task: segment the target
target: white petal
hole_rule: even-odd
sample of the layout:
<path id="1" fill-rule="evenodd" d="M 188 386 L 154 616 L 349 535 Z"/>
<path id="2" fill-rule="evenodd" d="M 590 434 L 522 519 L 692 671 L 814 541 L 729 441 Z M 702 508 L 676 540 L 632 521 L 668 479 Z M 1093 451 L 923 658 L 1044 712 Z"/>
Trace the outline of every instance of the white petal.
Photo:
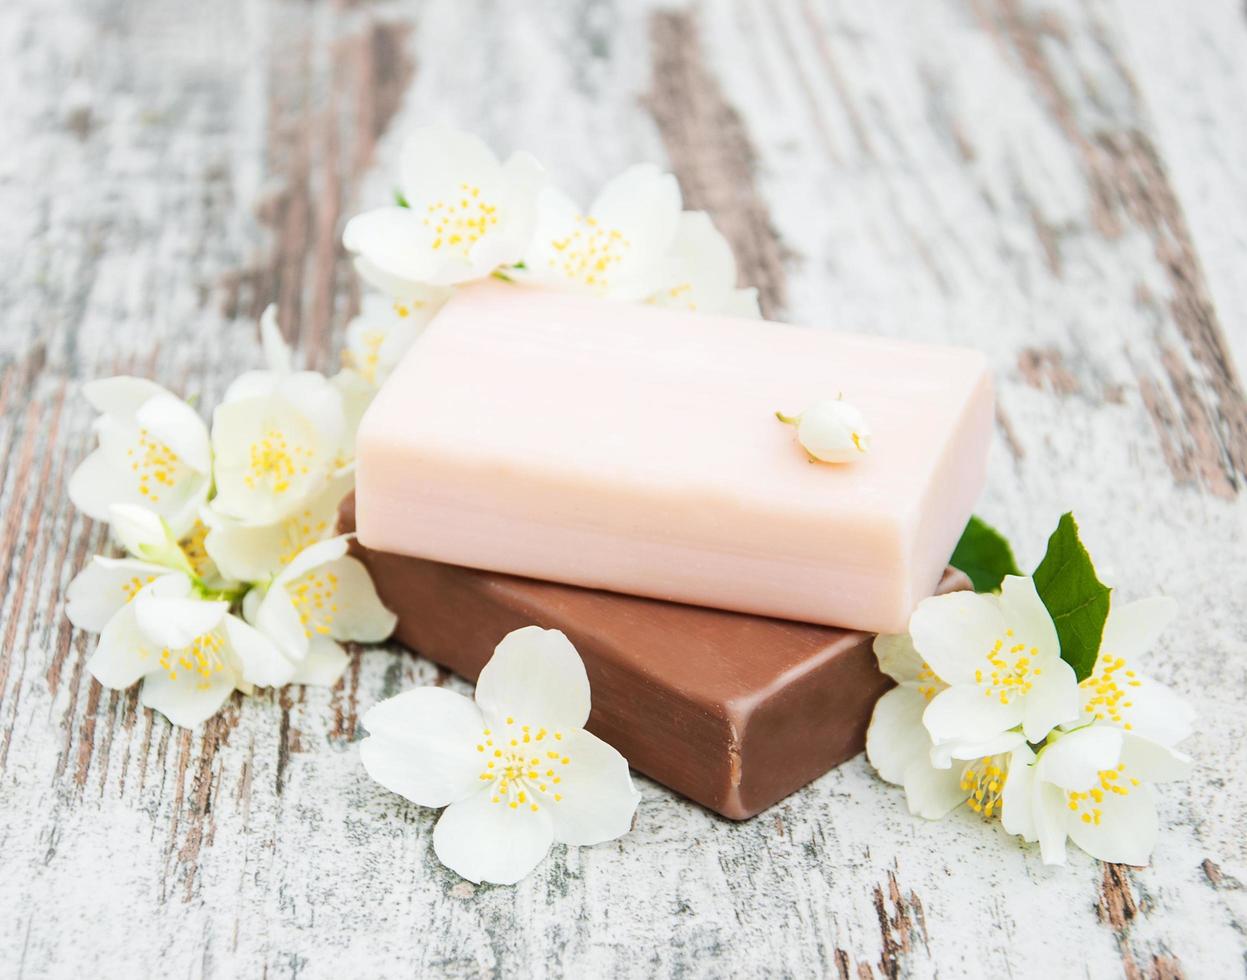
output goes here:
<path id="1" fill-rule="evenodd" d="M 736 265 L 730 246 L 705 212 L 684 212 L 680 217 L 673 243 L 659 273 L 661 285 L 647 300 L 656 305 L 707 313 L 728 312 L 725 308 L 735 300 Z"/>
<path id="2" fill-rule="evenodd" d="M 241 399 L 220 404 L 215 409 L 212 436 L 217 494 L 213 502 L 214 509 L 237 519 L 257 524 L 275 523 L 296 511 L 323 483 L 332 466 L 341 435 L 341 426 L 331 442 L 326 442 L 316 421 L 285 398 L 275 394 L 269 397 Z M 285 458 L 275 461 L 281 468 L 252 472 L 253 447 L 263 447 L 274 439 L 272 433 L 279 433 L 285 445 Z M 332 394 L 341 415 L 340 396 L 333 390 Z"/>
<path id="3" fill-rule="evenodd" d="M 309 636 L 298 612 L 284 586 L 273 585 L 258 603 L 252 597 L 259 590 L 251 590 L 244 603 L 244 613 L 252 624 L 275 644 L 284 657 L 296 665 L 301 663 L 307 658 L 309 647 Z"/>
<path id="4" fill-rule="evenodd" d="M 477 707 L 467 698 L 438 687 L 425 687 L 407 691 L 374 706 L 364 715 L 363 726 L 371 735 L 361 743 L 361 757 L 370 776 L 387 788 L 422 806 L 440 807 L 465 798 L 483 787 L 480 777 L 489 759 L 484 732 L 485 724 Z"/>
<path id="5" fill-rule="evenodd" d="M 1139 779 L 1148 783 L 1168 782 L 1189 777 L 1192 767 L 1191 758 L 1157 742 L 1126 732 L 1123 738 L 1121 762 L 1124 766 L 1123 775 Z"/>
<path id="6" fill-rule="evenodd" d="M 400 164 L 402 191 L 415 212 L 421 200 L 434 200 L 457 191 L 461 182 L 479 185 L 487 196 L 496 190 L 502 176 L 501 166 L 497 157 L 486 143 L 475 134 L 443 126 L 428 126 L 414 129 L 403 143 Z"/>
<path id="7" fill-rule="evenodd" d="M 132 606 L 125 606 L 116 613 L 104 628 L 97 647 L 87 663 L 87 669 L 104 688 L 125 689 L 133 684 L 155 665 L 155 660 L 137 627 Z"/>
<path id="8" fill-rule="evenodd" d="M 182 400 L 168 394 L 161 394 L 146 401 L 137 411 L 135 421 L 137 425 L 150 431 L 152 435 L 175 453 L 188 466 L 199 474 L 207 474 L 211 467 L 211 452 L 207 427 L 197 413 Z"/>
<path id="9" fill-rule="evenodd" d="M 159 670 L 145 676 L 142 687 L 141 704 L 158 711 L 176 725 L 189 728 L 194 727 L 217 713 L 234 689 L 235 674 L 227 668 L 213 673 L 207 679 L 192 671 L 179 671 L 176 679 L 171 679 L 167 672 Z"/>
<path id="10" fill-rule="evenodd" d="M 335 600 L 338 609 L 330 626 L 330 633 L 335 639 L 374 643 L 388 638 L 396 627 L 397 617 L 382 604 L 367 570 L 358 559 L 347 555 L 325 567 L 325 572 L 337 577 Z"/>
<path id="11" fill-rule="evenodd" d="M 980 669 L 996 641 L 1004 636 L 1007 627 L 1002 617 L 995 597 L 967 592 L 957 592 L 925 599 L 916 608 L 910 619 L 910 632 L 915 648 L 940 678 L 949 683 L 973 682 L 976 669 Z"/>
<path id="12" fill-rule="evenodd" d="M 1096 725 L 1076 731 L 1062 737 L 1042 750 L 1035 767 L 1038 778 L 1067 790 L 1083 792 L 1098 784 L 1100 771 L 1114 768 L 1119 761 L 1122 747 L 1121 731 L 1110 726 Z"/>
<path id="13" fill-rule="evenodd" d="M 1071 667 L 1063 660 L 1052 659 L 1044 663 L 1042 675 L 1033 677 L 1033 687 L 1021 700 L 1024 712 L 1023 727 L 1028 741 L 1038 743 L 1056 726 L 1079 718 L 1079 691 L 1075 675 Z"/>
<path id="14" fill-rule="evenodd" d="M 1100 649 L 1100 656 L 1111 655 L 1132 661 L 1143 656 L 1152 649 L 1161 634 L 1177 615 L 1178 607 L 1175 600 L 1166 596 L 1158 596 L 1121 605 L 1112 604 L 1104 628 Z"/>
<path id="15" fill-rule="evenodd" d="M 590 845 L 618 838 L 629 831 L 640 797 L 632 782 L 627 762 L 616 749 L 584 730 L 574 730 L 564 734 L 559 747 L 569 762 L 556 768 L 562 783 L 550 787 L 541 806 L 549 810 L 555 840 L 565 844 Z M 562 800 L 553 800 L 554 789 L 559 789 Z"/>
<path id="16" fill-rule="evenodd" d="M 295 407 L 315 427 L 319 442 L 325 446 L 335 448 L 341 443 L 345 434 L 345 424 L 341 395 L 322 373 L 309 371 L 298 371 L 282 378 L 276 392 L 276 397 Z"/>
<path id="17" fill-rule="evenodd" d="M 480 792 L 446 808 L 435 827 L 433 839 L 435 853 L 443 864 L 461 876 L 473 882 L 487 881 L 499 884 L 514 884 L 532 871 L 547 854 L 554 837 L 548 807 L 534 811 L 521 805 L 513 809 L 505 802 L 492 803 L 489 792 Z"/>
<path id="18" fill-rule="evenodd" d="M 1031 658 L 1043 661 L 1058 659 L 1060 655 L 1059 640 L 1051 616 L 1039 596 L 1032 578 L 1021 576 L 1004 576 L 999 599 L 1000 613 L 1008 625 L 1014 632 L 1014 642 L 1037 648 L 1038 652 Z"/>
<path id="19" fill-rule="evenodd" d="M 1020 724 L 1023 712 L 1023 699 L 1015 698 L 1003 705 L 997 697 L 986 696 L 979 687 L 971 685 L 958 685 L 947 689 L 937 694 L 925 710 L 923 721 L 934 742 L 963 741 L 985 742 Z"/>
<path id="20" fill-rule="evenodd" d="M 149 642 L 157 648 L 180 649 L 215 629 L 228 612 L 228 603 L 223 601 L 208 601 L 190 596 L 190 581 L 183 575 L 169 575 L 153 583 L 140 592 L 133 603 L 138 628 Z"/>
<path id="21" fill-rule="evenodd" d="M 1148 675 L 1132 671 L 1125 673 L 1129 666 L 1112 671 L 1112 685 L 1102 695 L 1100 689 L 1105 673 L 1101 666 L 1105 662 L 1102 657 L 1093 676 L 1085 680 L 1080 688 L 1084 710 L 1090 717 L 1128 726 L 1134 733 L 1166 745 L 1174 745 L 1191 735 L 1195 718 L 1194 709 L 1176 692 Z"/>
<path id="22" fill-rule="evenodd" d="M 269 304 L 262 313 L 260 320 L 260 330 L 261 342 L 268 370 L 277 374 L 287 374 L 293 372 L 293 356 L 291 348 L 282 335 L 278 321 L 276 304 Z"/>
<path id="23" fill-rule="evenodd" d="M 154 551 L 160 551 L 167 545 L 169 536 L 160 516 L 147 508 L 131 504 L 113 504 L 109 509 L 109 521 L 111 530 L 118 541 L 127 551 L 136 556 L 145 556 Z"/>
<path id="24" fill-rule="evenodd" d="M 94 520 L 108 521 L 110 506 L 118 502 L 138 503 L 140 499 L 131 479 L 127 475 L 110 464 L 107 456 L 103 450 L 95 450 L 75 470 L 69 479 L 68 492 L 73 505 Z"/>
<path id="25" fill-rule="evenodd" d="M 350 535 L 339 535 L 312 544 L 297 554 L 282 570 L 274 581 L 274 586 L 284 586 L 292 583 L 307 573 L 342 558 L 346 554 L 350 539 Z"/>
<path id="26" fill-rule="evenodd" d="M 85 396 L 94 409 L 102 414 L 115 416 L 120 421 L 132 423 L 140 407 L 149 399 L 162 395 L 175 397 L 163 387 L 147 379 L 129 376 L 118 376 L 89 382 L 83 388 Z"/>
<path id="27" fill-rule="evenodd" d="M 1089 805 L 1085 803 L 1079 815 L 1070 811 L 1066 819 L 1066 829 L 1071 840 L 1094 858 L 1107 862 L 1144 866 L 1148 863 L 1158 835 L 1158 819 L 1152 789 L 1146 783 L 1131 789 L 1126 796 L 1108 793 L 1095 806 L 1100 812 L 1100 823 L 1081 820 L 1081 813 L 1086 813 Z"/>
<path id="28" fill-rule="evenodd" d="M 227 388 L 221 400 L 221 404 L 242 400 L 273 397 L 284 375 L 268 370 L 242 372 Z"/>
<path id="29" fill-rule="evenodd" d="M 1007 833 L 1022 836 L 1025 841 L 1035 841 L 1037 837 L 1034 816 L 1034 799 L 1036 784 L 1034 765 L 1034 754 L 1027 745 L 1021 745 L 1011 753 L 1004 785 L 1001 791 L 1001 823 Z"/>
<path id="30" fill-rule="evenodd" d="M 916 759 L 925 760 L 931 745 L 930 738 L 921 720 L 928 701 L 917 689 L 909 685 L 903 685 L 883 694 L 876 703 L 866 737 L 866 756 L 884 780 L 898 785 L 903 783 L 905 772 Z"/>
<path id="31" fill-rule="evenodd" d="M 387 276 L 408 282 L 432 282 L 436 273 L 436 260 L 429 231 L 412 209 L 393 206 L 379 208 L 362 213 L 350 219 L 345 227 L 343 241 L 346 248 L 362 256 L 368 264 Z"/>
<path id="32" fill-rule="evenodd" d="M 480 673 L 475 694 L 476 702 L 487 719 L 499 721 L 513 715 L 517 724 L 543 725 L 550 729 L 574 729 L 583 727 L 590 711 L 590 688 L 583 663 L 575 648 L 561 631 L 529 626 L 511 632 L 498 644 L 492 657 Z"/>
<path id="33" fill-rule="evenodd" d="M 920 758 L 911 763 L 904 774 L 903 783 L 910 813 L 925 819 L 940 819 L 968 798 L 969 792 L 961 787 L 961 772 L 956 769 L 943 770 L 932 767 L 926 759 Z"/>
<path id="34" fill-rule="evenodd" d="M 1025 736 L 1019 731 L 1006 731 L 984 741 L 956 740 L 933 745 L 930 751 L 929 760 L 934 767 L 941 769 L 951 768 L 953 760 L 968 761 L 1011 752 L 1026 742 Z"/>
<path id="35" fill-rule="evenodd" d="M 340 645 L 329 637 L 317 635 L 310 639 L 307 655 L 299 665 L 289 683 L 305 685 L 331 687 L 336 684 L 350 663 L 350 659 Z"/>
<path id="36" fill-rule="evenodd" d="M 900 683 L 917 681 L 922 671 L 924 662 L 914 646 L 911 637 L 907 634 L 893 635 L 879 634 L 873 642 L 873 649 L 878 661 L 881 671 Z"/>
<path id="37" fill-rule="evenodd" d="M 1033 818 L 1033 828 L 1040 845 L 1042 862 L 1048 865 L 1064 865 L 1066 861 L 1066 823 L 1067 805 L 1064 791 L 1053 784 L 1036 780 L 1032 788 Z"/>
<path id="38" fill-rule="evenodd" d="M 66 593 L 66 614 L 75 627 L 92 632 L 101 632 L 116 613 L 128 603 L 144 585 L 169 572 L 163 567 L 134 559 L 113 559 L 97 556 L 71 581 Z"/>
<path id="39" fill-rule="evenodd" d="M 353 263 L 357 273 L 366 284 L 378 290 L 393 301 L 402 302 L 413 302 L 419 304 L 436 301 L 433 305 L 440 306 L 453 293 L 452 289 L 442 286 L 432 286 L 428 284 L 389 274 L 362 256 L 357 256 Z"/>
<path id="40" fill-rule="evenodd" d="M 232 615 L 226 615 L 223 621 L 224 632 L 229 646 L 241 665 L 242 678 L 248 683 L 260 686 L 281 686 L 291 681 L 295 671 L 295 664 L 285 657 L 273 641 L 251 625 Z"/>

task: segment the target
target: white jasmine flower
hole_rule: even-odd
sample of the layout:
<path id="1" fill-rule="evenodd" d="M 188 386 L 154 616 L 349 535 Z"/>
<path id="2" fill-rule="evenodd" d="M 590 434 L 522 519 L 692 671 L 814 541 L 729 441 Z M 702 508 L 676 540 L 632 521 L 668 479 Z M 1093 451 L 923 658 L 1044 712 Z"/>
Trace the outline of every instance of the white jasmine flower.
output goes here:
<path id="1" fill-rule="evenodd" d="M 91 561 L 71 582 L 66 593 L 66 615 L 75 627 L 94 633 L 101 632 L 116 613 L 135 598 L 144 587 L 169 574 L 170 569 L 162 565 L 134 558 L 113 558 L 94 556 Z"/>
<path id="2" fill-rule="evenodd" d="M 948 687 L 933 698 L 922 717 L 935 745 L 955 750 L 958 757 L 981 754 L 979 747 L 997 745 L 1000 735 L 1020 727 L 1028 742 L 1038 743 L 1056 726 L 1078 718 L 1078 688 L 1073 671 L 1060 657 L 1059 641 L 1050 616 L 1029 577 L 1006 576 L 999 595 L 958 592 L 929 598 L 920 603 L 910 619 L 910 635 L 918 652 Z"/>
<path id="3" fill-rule="evenodd" d="M 663 261 L 659 274 L 660 284 L 645 300 L 650 304 L 683 310 L 755 318 L 761 317 L 756 289 L 736 289 L 737 267 L 730 245 L 705 212 L 685 212 L 680 215 L 673 245 Z"/>
<path id="4" fill-rule="evenodd" d="M 1177 603 L 1169 597 L 1155 597 L 1120 606 L 1112 605 L 1106 622 L 1094 671 L 1079 686 L 1084 721 L 1099 721 L 1119 726 L 1124 730 L 1166 746 L 1174 746 L 1191 734 L 1194 710 L 1171 689 L 1136 669 L 1137 664 L 1176 615 Z"/>
<path id="5" fill-rule="evenodd" d="M 550 186 L 544 189 L 537 200 L 538 217 L 532 240 L 524 254 L 524 267 L 511 273 L 522 281 L 593 293 L 618 300 L 643 300 L 663 284 L 663 263 L 675 239 L 681 213 L 681 194 L 675 178 L 651 165 L 637 165 L 608 182 L 585 214 L 562 192 Z"/>
<path id="6" fill-rule="evenodd" d="M 511 884 L 523 878 L 543 859 L 553 841 L 584 846 L 617 838 L 629 830 L 639 798 L 624 759 L 615 749 L 583 730 L 590 708 L 590 690 L 584 666 L 576 650 L 561 632 L 532 626 L 507 634 L 479 676 L 474 702 L 440 687 L 427 687 L 406 692 L 372 707 L 362 722 L 370 734 L 361 744 L 361 758 L 368 773 L 385 787 L 422 806 L 445 807 L 433 834 L 434 849 L 441 862 L 468 880 Z"/>
<path id="7" fill-rule="evenodd" d="M 314 372 L 279 373 L 264 371 L 247 373 L 235 381 L 214 413 L 212 431 L 217 494 L 212 503 L 213 510 L 226 517 L 253 524 L 273 524 L 297 512 L 345 462 L 342 455 L 346 426 L 341 394 L 324 376 Z"/>
<path id="8" fill-rule="evenodd" d="M 1037 757 L 1025 746 L 1015 753 L 1016 778 L 1006 808 L 1016 826 L 1005 828 L 1039 842 L 1045 864 L 1064 864 L 1066 836 L 1099 860 L 1146 865 L 1159 833 L 1152 783 L 1182 778 L 1189 774 L 1190 760 L 1172 747 L 1190 734 L 1194 712 L 1173 691 L 1129 666 L 1153 644 L 1176 613 L 1176 602 L 1160 597 L 1111 607 L 1094 670 L 1079 686 L 1083 720 L 1070 733 L 1053 733 Z"/>
<path id="9" fill-rule="evenodd" d="M 83 583 L 85 572 L 76 581 L 82 593 L 100 586 L 99 598 L 90 603 L 71 598 L 71 620 L 88 628 L 99 621 L 105 595 L 125 594 L 139 582 L 144 583 L 107 620 L 96 650 L 87 662 L 88 671 L 105 687 L 123 689 L 142 679 L 142 704 L 160 712 L 177 725 L 191 728 L 216 713 L 233 690 L 288 683 L 295 668 L 263 634 L 229 613 L 227 601 L 208 601 L 195 596 L 190 578 L 177 572 L 152 578 L 152 573 L 133 564 L 96 559 L 90 569 L 93 579 Z M 103 588 L 108 577 L 110 589 Z"/>
<path id="10" fill-rule="evenodd" d="M 923 723 L 923 714 L 931 700 L 947 687 L 922 659 L 907 636 L 880 635 L 873 644 L 881 669 L 898 682 L 896 687 L 879 698 L 867 732 L 866 756 L 884 780 L 904 787 L 910 813 L 929 819 L 938 819 L 966 801 L 972 810 L 987 818 L 998 815 L 1008 767 L 1008 753 L 1025 739 L 1020 733 L 1005 733 L 992 744 L 983 743 L 957 767 L 951 767 L 951 754 L 940 768 L 932 763 L 933 743 Z"/>
<path id="11" fill-rule="evenodd" d="M 244 582 L 263 582 L 276 575 L 308 546 L 333 536 L 336 532 L 338 507 L 352 490 L 354 479 L 351 469 L 331 474 L 319 490 L 313 492 L 294 512 L 271 524 L 254 524 L 229 518 L 210 506 L 204 509 L 203 516 L 207 531 L 203 544 L 207 553 L 224 576 Z"/>
<path id="12" fill-rule="evenodd" d="M 333 685 L 344 670 L 348 659 L 338 641 L 380 642 L 392 634 L 397 617 L 383 606 L 365 567 L 355 558 L 347 555 L 348 536 L 344 535 L 314 543 L 291 559 L 266 589 L 255 589 L 247 597 L 244 606 L 245 617 L 276 644 L 287 659 L 296 664 L 295 683 Z"/>
<path id="13" fill-rule="evenodd" d="M 211 483 L 211 452 L 207 428 L 192 408 L 160 386 L 140 378 L 122 376 L 88 383 L 84 388 L 87 399 L 101 415 L 94 424 L 100 445 L 74 472 L 68 485 L 72 502 L 91 518 L 108 522 L 112 504 L 131 504 L 148 508 L 168 522 L 175 535 L 180 537 L 192 528 L 199 509 L 208 496 Z"/>
<path id="14" fill-rule="evenodd" d="M 812 461 L 843 463 L 855 461 L 869 452 L 871 433 L 867 420 L 856 407 L 840 398 L 819 402 L 797 416 L 788 416 L 777 410 L 776 417 L 783 423 L 796 426 L 798 440 Z"/>
<path id="15" fill-rule="evenodd" d="M 1189 774 L 1190 760 L 1172 749 L 1106 724 L 1096 723 L 1065 734 L 1054 733 L 1036 757 L 1026 745 L 1015 751 L 1005 798 L 1006 830 L 1039 841 L 1044 864 L 1064 864 L 1066 837 L 1098 860 L 1142 866 L 1147 864 L 1158 837 L 1158 818 L 1151 784 L 1183 778 Z"/>
<path id="16" fill-rule="evenodd" d="M 374 386 L 379 386 L 386 378 L 448 297 L 450 291 L 429 289 L 425 297 L 402 300 L 388 300 L 372 292 L 364 296 L 360 313 L 349 322 L 346 333 L 346 348 L 343 353 L 343 364 Z"/>
<path id="17" fill-rule="evenodd" d="M 360 274 L 397 298 L 408 284 L 447 285 L 487 277 L 497 268 L 518 261 L 533 230 L 534 199 L 545 180 L 544 170 L 529 153 L 514 153 L 504 165 L 478 137 L 449 129 L 425 128 L 416 130 L 403 147 L 400 189 L 407 206 L 380 207 L 349 220 L 342 239 L 347 250 L 358 255 Z"/>

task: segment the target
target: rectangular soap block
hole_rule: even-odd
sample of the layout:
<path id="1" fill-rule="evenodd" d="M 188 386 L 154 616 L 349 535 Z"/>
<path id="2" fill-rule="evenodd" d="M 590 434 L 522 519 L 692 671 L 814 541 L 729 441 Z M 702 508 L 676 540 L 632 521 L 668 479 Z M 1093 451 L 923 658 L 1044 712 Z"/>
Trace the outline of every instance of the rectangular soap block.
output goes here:
<path id="1" fill-rule="evenodd" d="M 633 768 L 731 819 L 747 819 L 861 751 L 874 702 L 892 683 L 878 671 L 869 634 L 567 586 L 369 550 L 355 544 L 355 553 L 366 563 L 384 602 L 398 614 L 397 638 L 422 655 L 474 681 L 498 642 L 510 631 L 531 624 L 564 630 L 584 660 L 593 693 L 588 729 L 622 752 Z M 964 576 L 950 570 L 942 584 L 943 589 L 965 587 Z M 343 506 L 341 528 L 348 532 L 355 524 L 350 500 Z"/>
<path id="2" fill-rule="evenodd" d="M 984 358 L 975 352 L 767 322 L 667 311 L 492 283 L 462 290 L 441 310 L 382 388 L 362 422 L 357 443 L 359 538 L 369 548 L 578 585 L 803 621 L 877 631 L 902 631 L 914 605 L 933 591 L 981 488 L 993 415 L 991 385 Z M 811 464 L 776 410 L 795 413 L 840 393 L 863 412 L 874 432 L 871 452 L 851 465 Z"/>

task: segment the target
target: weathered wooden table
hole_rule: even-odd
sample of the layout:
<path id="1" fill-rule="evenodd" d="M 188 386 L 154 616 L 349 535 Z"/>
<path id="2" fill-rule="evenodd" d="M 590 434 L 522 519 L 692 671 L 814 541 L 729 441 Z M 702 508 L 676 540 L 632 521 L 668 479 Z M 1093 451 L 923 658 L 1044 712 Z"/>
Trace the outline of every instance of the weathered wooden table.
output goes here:
<path id="1" fill-rule="evenodd" d="M 1247 24 L 1241 3 L 948 1 L 859 4 L 757 0 L 670 7 L 620 0 L 339 4 L 270 0 L 8 0 L 0 9 L 0 312 L 0 569 L 0 975 L 513 975 L 518 976 L 1241 975 L 1247 953 L 1247 644 L 1247 407 L 1240 378 L 1247 355 Z M 118 372 L 144 373 L 212 405 L 235 372 L 258 363 L 255 315 L 277 298 L 284 328 L 314 366 L 331 368 L 358 291 L 338 243 L 345 215 L 386 198 L 402 132 L 423 121 L 458 122 L 504 149 L 529 147 L 582 195 L 632 161 L 666 161 L 681 179 L 689 205 L 713 211 L 772 316 L 982 347 L 999 377 L 998 434 L 982 514 L 1009 531 L 1032 563 L 1061 510 L 1073 507 L 1104 575 L 1126 597 L 1172 593 L 1184 611 L 1152 666 L 1199 707 L 1195 778 L 1163 790 L 1164 834 L 1150 870 L 1100 865 L 1072 850 L 1070 867 L 1055 870 L 967 812 L 935 825 L 915 821 L 860 757 L 747 824 L 726 823 L 644 779 L 636 831 L 615 844 L 556 851 L 517 888 L 473 887 L 439 866 L 429 850 L 433 816 L 368 781 L 354 750 L 360 714 L 380 698 L 419 682 L 466 687 L 398 648 L 360 650 L 340 687 L 237 700 L 201 731 L 177 731 L 125 693 L 104 692 L 82 669 L 93 640 L 72 630 L 62 615 L 62 590 L 105 533 L 70 509 L 64 481 L 92 443 L 81 381 Z"/>

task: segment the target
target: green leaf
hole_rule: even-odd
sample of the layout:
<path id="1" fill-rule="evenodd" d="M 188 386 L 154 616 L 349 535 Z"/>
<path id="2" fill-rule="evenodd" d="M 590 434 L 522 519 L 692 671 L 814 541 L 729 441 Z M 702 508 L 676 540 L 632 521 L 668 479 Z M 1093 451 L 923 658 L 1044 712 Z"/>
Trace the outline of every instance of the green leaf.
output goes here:
<path id="1" fill-rule="evenodd" d="M 403 208 L 410 208 L 410 204 L 400 189 L 394 189 L 394 198 L 397 206 Z"/>
<path id="2" fill-rule="evenodd" d="M 962 571 L 970 578 L 976 592 L 989 592 L 998 590 L 1005 575 L 1021 575 L 1008 541 L 994 528 L 976 516 L 972 515 L 948 563 Z"/>
<path id="3" fill-rule="evenodd" d="M 1092 674 L 1098 654 L 1104 626 L 1109 611 L 1111 590 L 1098 580 L 1090 557 L 1079 538 L 1076 523 L 1071 513 L 1065 513 L 1049 540 L 1046 554 L 1033 575 L 1035 586 L 1055 625 L 1061 648 L 1061 656 L 1073 669 L 1079 682 Z"/>

